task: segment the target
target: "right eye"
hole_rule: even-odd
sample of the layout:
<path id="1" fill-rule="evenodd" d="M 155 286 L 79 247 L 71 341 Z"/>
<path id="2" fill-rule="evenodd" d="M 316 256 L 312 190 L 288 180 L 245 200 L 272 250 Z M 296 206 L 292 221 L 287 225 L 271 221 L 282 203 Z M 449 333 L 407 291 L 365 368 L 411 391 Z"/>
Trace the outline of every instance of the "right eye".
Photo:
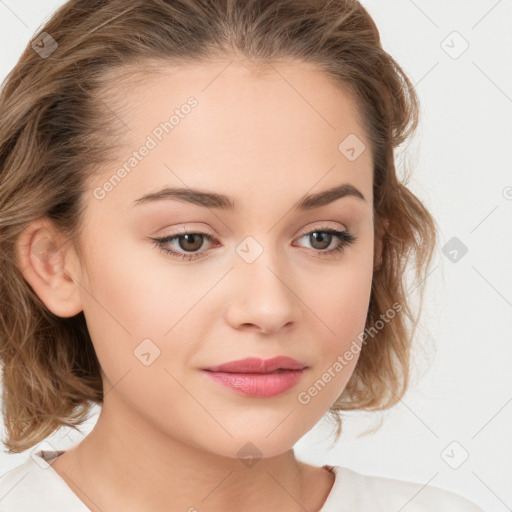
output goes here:
<path id="1" fill-rule="evenodd" d="M 188 261 L 196 259 L 202 258 L 205 251 L 201 253 L 194 252 L 198 250 L 202 247 L 202 236 L 210 242 L 215 239 L 207 233 L 199 232 L 181 232 L 177 234 L 160 238 L 152 238 L 158 248 L 173 257 L 184 259 Z M 170 243 L 174 241 L 177 241 L 181 249 L 185 252 L 181 252 L 178 250 L 170 249 L 166 246 Z M 188 250 L 193 251 L 189 253 L 186 252 Z"/>

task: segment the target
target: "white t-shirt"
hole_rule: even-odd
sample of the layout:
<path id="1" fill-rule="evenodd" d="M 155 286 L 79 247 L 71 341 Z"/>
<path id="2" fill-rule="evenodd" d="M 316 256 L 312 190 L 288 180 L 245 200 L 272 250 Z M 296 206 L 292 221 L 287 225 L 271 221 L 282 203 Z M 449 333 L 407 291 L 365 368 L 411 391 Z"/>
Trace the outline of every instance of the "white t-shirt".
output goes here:
<path id="1" fill-rule="evenodd" d="M 406 512 L 484 512 L 479 507 L 455 493 L 435 487 L 399 480 L 362 474 L 345 467 L 324 465 L 335 474 L 335 482 L 327 498 L 319 512 Z M 55 470 L 51 466 L 52 460 L 65 451 L 41 450 L 33 453 L 24 463 L 0 476 L 0 512 L 90 512 L 89 508 L 84 504 Z"/>

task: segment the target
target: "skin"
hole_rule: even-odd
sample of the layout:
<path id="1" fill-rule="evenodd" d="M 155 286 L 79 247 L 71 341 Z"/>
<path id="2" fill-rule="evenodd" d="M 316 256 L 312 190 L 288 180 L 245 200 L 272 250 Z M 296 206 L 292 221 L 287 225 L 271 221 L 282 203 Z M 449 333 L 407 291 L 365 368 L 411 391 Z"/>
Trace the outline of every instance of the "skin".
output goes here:
<path id="1" fill-rule="evenodd" d="M 95 428 L 82 442 L 56 459 L 52 467 L 92 511 L 226 511 L 242 504 L 245 512 L 261 510 L 318 511 L 334 484 L 334 476 L 324 469 L 297 461 L 292 446 L 319 421 L 346 386 L 357 362 L 357 355 L 307 404 L 299 403 L 298 394 L 312 386 L 363 331 L 369 304 L 374 263 L 380 254 L 380 242 L 374 240 L 371 154 L 369 148 L 351 162 L 337 148 L 349 134 L 355 134 L 370 148 L 356 109 L 348 96 L 310 65 L 290 63 L 275 65 L 262 77 L 250 65 L 217 61 L 176 70 L 164 69 L 141 87 L 120 88 L 118 94 L 129 107 L 118 114 L 130 128 L 126 136 L 127 151 L 119 155 L 119 166 L 144 142 L 149 133 L 192 95 L 199 103 L 102 201 L 94 198 L 93 189 L 104 184 L 118 167 L 106 166 L 102 175 L 90 185 L 82 242 L 86 254 L 80 260 L 71 243 L 66 243 L 47 218 L 32 222 L 19 239 L 19 263 L 28 282 L 51 311 L 64 318 L 83 311 L 102 370 L 105 400 Z M 200 368 L 247 357 L 271 358 L 277 355 L 291 356 L 309 366 L 293 389 L 271 398 L 247 397 L 207 379 Z M 230 212 L 169 199 L 132 208 L 135 199 L 166 186 L 184 186 L 226 194 L 236 202 L 238 211 Z M 150 238 L 174 235 L 183 226 L 190 232 L 205 231 L 215 238 L 194 250 L 205 257 L 190 261 L 176 259 L 157 248 Z M 305 195 L 328 189 L 347 182 L 359 189 L 367 201 L 348 196 L 311 211 L 295 212 L 291 207 Z M 322 245 L 301 232 L 314 232 L 319 222 L 323 228 L 346 230 L 359 238 L 340 254 L 322 256 Z M 250 265 L 240 257 L 235 248 L 250 235 L 264 250 Z M 161 353 L 148 367 L 133 352 L 148 337 Z M 256 446 L 262 457 L 249 468 L 236 454 L 248 442 Z M 32 249 L 46 237 L 58 248 L 47 263 L 37 257 Z M 167 242 L 167 247 L 186 254 L 186 240 Z M 329 249 L 341 243 L 333 236 Z"/>

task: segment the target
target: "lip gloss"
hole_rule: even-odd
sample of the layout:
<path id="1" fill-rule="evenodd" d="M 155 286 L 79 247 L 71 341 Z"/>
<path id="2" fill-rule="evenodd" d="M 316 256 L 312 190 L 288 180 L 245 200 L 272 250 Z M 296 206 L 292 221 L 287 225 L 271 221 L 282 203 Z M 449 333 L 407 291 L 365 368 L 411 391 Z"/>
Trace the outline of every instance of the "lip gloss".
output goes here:
<path id="1" fill-rule="evenodd" d="M 269 397 L 278 395 L 286 391 L 296 385 L 303 375 L 304 369 L 299 370 L 281 370 L 270 373 L 233 373 L 213 371 L 204 371 L 208 377 L 218 383 L 231 388 L 245 395 L 255 397 Z"/>

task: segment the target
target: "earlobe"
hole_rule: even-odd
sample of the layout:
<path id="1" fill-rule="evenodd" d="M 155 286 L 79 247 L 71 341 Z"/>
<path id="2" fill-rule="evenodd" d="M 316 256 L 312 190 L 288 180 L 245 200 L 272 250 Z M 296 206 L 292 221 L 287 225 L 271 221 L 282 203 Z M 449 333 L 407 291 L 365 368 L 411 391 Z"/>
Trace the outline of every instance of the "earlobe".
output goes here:
<path id="1" fill-rule="evenodd" d="M 50 220 L 44 219 L 38 219 L 30 224 L 21 234 L 16 242 L 16 257 L 18 266 L 24 277 L 41 300 L 53 314 L 62 317 L 71 317 L 83 310 L 77 282 L 73 279 L 76 269 L 66 269 L 65 264 L 66 247 Z"/>

